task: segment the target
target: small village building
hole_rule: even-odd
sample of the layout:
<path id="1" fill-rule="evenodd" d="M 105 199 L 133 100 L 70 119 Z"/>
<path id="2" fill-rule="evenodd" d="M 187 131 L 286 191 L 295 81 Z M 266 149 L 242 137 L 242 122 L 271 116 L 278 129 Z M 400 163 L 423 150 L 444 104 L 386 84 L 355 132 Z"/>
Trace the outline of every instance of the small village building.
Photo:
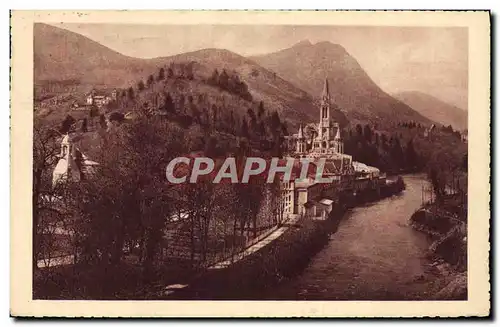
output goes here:
<path id="1" fill-rule="evenodd" d="M 432 136 L 434 132 L 436 127 L 435 124 L 432 124 L 431 126 L 424 131 L 424 137 L 426 138 L 430 138 L 428 139 L 432 138 Z"/>
<path id="2" fill-rule="evenodd" d="M 100 107 L 108 104 L 112 101 L 116 101 L 117 99 L 117 91 L 116 89 L 112 91 L 110 95 L 100 92 L 95 91 L 97 90 L 93 90 L 87 95 L 86 100 L 86 104 L 89 105 L 94 105 Z"/>

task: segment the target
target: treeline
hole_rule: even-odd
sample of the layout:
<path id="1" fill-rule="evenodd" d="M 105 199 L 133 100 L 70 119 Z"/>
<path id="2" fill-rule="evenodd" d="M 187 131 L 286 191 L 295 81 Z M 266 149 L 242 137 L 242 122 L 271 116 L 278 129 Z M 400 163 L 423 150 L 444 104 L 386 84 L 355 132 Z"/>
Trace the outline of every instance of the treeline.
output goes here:
<path id="1" fill-rule="evenodd" d="M 224 68 L 220 75 L 216 68 L 208 80 L 209 84 L 220 88 L 221 89 L 240 96 L 242 98 L 248 101 L 252 101 L 252 96 L 249 91 L 247 84 L 240 80 L 239 75 L 235 72 L 228 74 Z"/>
<path id="2" fill-rule="evenodd" d="M 196 62 L 172 64 L 168 68 L 160 67 L 156 76 L 150 75 L 145 84 L 141 79 L 135 87 L 130 87 L 120 93 L 117 107 L 132 108 L 148 115 L 160 115 L 178 123 L 184 128 L 188 128 L 194 124 L 200 125 L 205 131 L 215 131 L 241 137 L 247 138 L 251 145 L 263 150 L 270 150 L 278 146 L 284 135 L 288 134 L 286 122 L 281 118 L 278 112 L 268 110 L 263 102 L 253 102 L 247 86 L 235 72 L 228 74 L 225 69 L 220 73 L 216 69 L 207 80 L 196 75 Z M 198 79 L 206 84 L 226 91 L 238 97 L 234 98 L 217 92 L 202 91 L 203 88 L 193 88 L 188 80 Z"/>
<path id="3" fill-rule="evenodd" d="M 84 133 L 101 128 L 106 130 L 108 126 L 108 122 L 118 121 L 119 122 L 123 122 L 124 118 L 124 114 L 117 112 L 112 112 L 106 120 L 105 114 L 99 113 L 98 107 L 92 107 L 87 117 L 77 120 L 72 115 L 68 114 L 62 121 L 59 126 L 58 130 L 60 134 L 65 134 L 73 132 L 79 132 Z"/>
<path id="4" fill-rule="evenodd" d="M 404 127 L 410 129 L 416 128 L 420 129 L 424 127 L 422 124 L 414 122 L 415 121 L 412 121 L 408 122 L 400 122 L 398 123 L 398 127 Z"/>
<path id="5" fill-rule="evenodd" d="M 400 134 L 397 133 L 391 134 L 375 131 L 371 125 L 363 125 L 357 124 L 354 129 L 349 129 L 346 134 L 344 144 L 344 151 L 353 156 L 353 160 L 362 162 L 371 166 L 377 167 L 383 171 L 390 173 L 407 172 L 415 172 L 421 170 L 424 164 L 422 158 L 416 150 L 412 138 L 405 142 Z"/>
<path id="6" fill-rule="evenodd" d="M 462 135 L 461 135 L 460 131 L 456 130 L 453 129 L 452 125 L 444 126 L 444 125 L 440 127 L 441 131 L 449 134 L 452 135 L 458 139 L 462 139 Z"/>
<path id="7" fill-rule="evenodd" d="M 448 134 L 452 135 L 458 139 L 459 139 L 463 138 L 459 130 L 454 130 L 453 126 L 451 124 L 447 126 L 443 125 L 439 127 L 435 126 L 431 129 L 435 129 Z M 415 121 L 412 121 L 408 122 L 400 122 L 396 125 L 399 127 L 402 128 L 411 129 L 409 130 L 415 129 L 422 130 L 426 128 L 425 126 L 419 123 L 413 122 Z"/>

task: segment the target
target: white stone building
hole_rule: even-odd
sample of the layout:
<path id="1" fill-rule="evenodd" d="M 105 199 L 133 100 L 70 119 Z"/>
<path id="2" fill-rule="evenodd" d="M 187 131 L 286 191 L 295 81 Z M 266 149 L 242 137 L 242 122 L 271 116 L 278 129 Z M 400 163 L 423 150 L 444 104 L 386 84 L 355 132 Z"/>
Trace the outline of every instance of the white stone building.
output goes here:
<path id="1" fill-rule="evenodd" d="M 54 186 L 61 182 L 72 181 L 79 181 L 83 178 L 85 174 L 91 174 L 94 168 L 98 163 L 90 160 L 87 156 L 80 151 L 74 143 L 69 134 L 67 134 L 62 138 L 61 145 L 61 151 L 59 155 L 59 160 L 54 169 L 53 174 L 52 182 Z"/>

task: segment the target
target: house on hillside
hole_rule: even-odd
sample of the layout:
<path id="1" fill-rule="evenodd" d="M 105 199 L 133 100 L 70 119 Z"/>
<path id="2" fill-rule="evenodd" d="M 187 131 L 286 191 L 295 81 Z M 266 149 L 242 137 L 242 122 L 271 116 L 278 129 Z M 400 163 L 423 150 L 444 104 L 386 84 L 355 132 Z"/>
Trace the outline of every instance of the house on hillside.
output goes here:
<path id="1" fill-rule="evenodd" d="M 424 137 L 426 138 L 430 138 L 428 139 L 432 138 L 432 136 L 434 132 L 436 127 L 435 124 L 432 124 L 429 128 L 424 131 Z"/>
<path id="2" fill-rule="evenodd" d="M 464 143 L 468 143 L 468 130 L 464 130 L 461 134 L 461 138 Z"/>
<path id="3" fill-rule="evenodd" d="M 116 101 L 117 99 L 117 91 L 115 88 L 109 95 L 102 92 L 98 92 L 94 89 L 87 95 L 86 100 L 86 104 L 89 105 L 95 105 L 99 107 L 109 104 L 112 101 Z"/>

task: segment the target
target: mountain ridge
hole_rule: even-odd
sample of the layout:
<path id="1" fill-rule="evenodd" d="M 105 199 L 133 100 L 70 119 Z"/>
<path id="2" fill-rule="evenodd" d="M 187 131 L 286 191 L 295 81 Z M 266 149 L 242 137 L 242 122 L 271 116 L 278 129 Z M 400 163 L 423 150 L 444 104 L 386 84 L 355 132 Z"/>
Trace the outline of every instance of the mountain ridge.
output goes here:
<path id="1" fill-rule="evenodd" d="M 322 41 L 309 45 L 305 43 L 301 46 L 283 49 L 272 53 L 249 57 L 260 65 L 275 72 L 287 80 L 315 96 L 319 98 L 324 78 L 329 79 L 333 100 L 338 107 L 345 110 L 350 118 L 354 120 L 367 120 L 374 123 L 382 123 L 387 120 L 397 117 L 403 120 L 412 120 L 424 123 L 430 123 L 430 120 L 400 101 L 385 92 L 374 82 L 360 65 L 355 58 L 351 56 L 343 46 L 326 41 Z"/>
<path id="2" fill-rule="evenodd" d="M 439 99 L 429 94 L 419 91 L 405 91 L 403 92 L 399 92 L 393 95 L 397 98 L 425 116 L 434 121 L 444 125 L 452 125 L 454 129 L 462 130 L 467 129 L 468 112 L 465 110 L 456 106 Z"/>
<path id="3" fill-rule="evenodd" d="M 98 86 L 125 88 L 136 85 L 139 80 L 145 81 L 148 75 L 155 75 L 160 67 L 164 67 L 173 62 L 188 62 L 193 61 L 201 64 L 205 70 L 226 70 L 236 72 L 249 87 L 250 92 L 256 101 L 263 101 L 269 109 L 283 113 L 285 118 L 292 120 L 293 125 L 306 121 L 316 122 L 318 115 L 318 101 L 324 79 L 328 78 L 332 88 L 333 118 L 347 125 L 346 113 L 351 122 L 363 122 L 378 123 L 395 117 L 427 123 L 430 120 L 422 116 L 408 106 L 385 93 L 375 84 L 352 56 L 340 45 L 324 41 L 313 44 L 307 40 L 299 42 L 295 47 L 284 49 L 270 55 L 284 55 L 290 57 L 290 51 L 300 53 L 287 59 L 290 64 L 285 66 L 292 75 L 284 73 L 280 66 L 272 67 L 261 63 L 263 56 L 246 57 L 225 49 L 210 48 L 169 56 L 146 59 L 126 56 L 80 34 L 50 25 L 37 23 L 34 28 L 35 89 L 44 89 L 44 84 L 56 83 L 67 80 L 74 80 L 78 88 L 88 91 Z M 329 65 L 333 57 L 335 65 Z M 205 75 L 212 72 L 204 71 Z"/>
<path id="4" fill-rule="evenodd" d="M 82 35 L 50 25 L 42 24 L 35 24 L 34 30 L 35 76 L 35 94 L 51 88 L 54 83 L 61 83 L 65 81 L 73 81 L 79 91 L 87 92 L 100 86 L 107 88 L 126 88 L 137 85 L 139 80 L 147 81 L 148 75 L 155 75 L 160 67 L 165 67 L 174 62 L 195 62 L 200 63 L 206 75 L 217 69 L 221 72 L 224 68 L 229 71 L 236 71 L 245 82 L 249 85 L 251 93 L 256 101 L 263 101 L 269 109 L 284 113 L 286 118 L 292 120 L 293 125 L 300 121 L 316 119 L 318 109 L 315 106 L 313 97 L 304 91 L 256 63 L 250 59 L 225 49 L 208 48 L 166 57 L 147 59 L 128 57 Z M 337 113 L 340 119 L 343 114 Z"/>

